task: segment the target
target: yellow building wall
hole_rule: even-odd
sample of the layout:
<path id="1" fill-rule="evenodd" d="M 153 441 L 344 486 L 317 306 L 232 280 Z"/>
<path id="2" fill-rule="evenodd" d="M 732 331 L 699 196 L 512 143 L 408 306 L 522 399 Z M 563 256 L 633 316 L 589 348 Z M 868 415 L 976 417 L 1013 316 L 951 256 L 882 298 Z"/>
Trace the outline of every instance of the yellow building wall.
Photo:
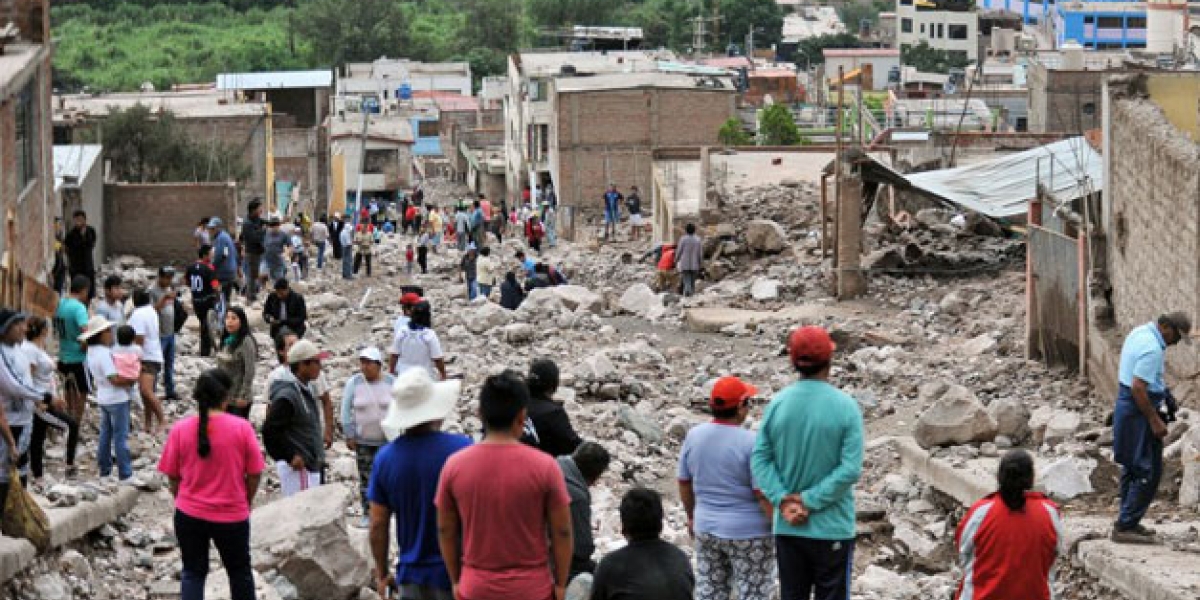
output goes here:
<path id="1" fill-rule="evenodd" d="M 332 189 L 330 194 L 328 211 L 330 215 L 337 214 L 344 214 L 346 206 L 345 173 L 345 156 L 341 154 L 333 154 L 331 161 L 331 175 L 330 180 Z"/>
<path id="2" fill-rule="evenodd" d="M 1161 108 L 1169 122 L 1189 136 L 1194 141 L 1200 143 L 1200 74 L 1158 74 L 1150 75 L 1147 80 L 1147 89 L 1153 102 Z"/>

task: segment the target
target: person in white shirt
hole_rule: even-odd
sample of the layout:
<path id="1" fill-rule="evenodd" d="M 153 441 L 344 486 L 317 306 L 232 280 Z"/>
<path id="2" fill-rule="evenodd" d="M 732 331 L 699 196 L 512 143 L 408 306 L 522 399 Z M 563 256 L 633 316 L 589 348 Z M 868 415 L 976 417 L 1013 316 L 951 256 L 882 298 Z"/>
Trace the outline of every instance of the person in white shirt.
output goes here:
<path id="1" fill-rule="evenodd" d="M 93 306 L 93 314 L 104 316 L 115 328 L 125 324 L 126 320 L 125 310 L 126 306 L 126 300 L 122 286 L 121 276 L 111 275 L 104 280 L 103 295 L 95 300 Z"/>
<path id="2" fill-rule="evenodd" d="M 35 406 L 35 415 L 32 426 L 32 434 L 29 451 L 30 459 L 30 470 L 35 482 L 40 480 L 44 471 L 44 447 L 48 428 L 52 427 L 67 432 L 68 437 L 65 458 L 66 465 L 65 474 L 68 479 L 76 475 L 75 460 L 79 434 L 78 422 L 68 414 L 66 402 L 59 392 L 55 379 L 56 363 L 44 349 L 50 328 L 47 320 L 41 317 L 30 317 L 27 321 L 26 339 L 20 347 L 30 361 L 30 374 L 34 387 L 51 393 L 54 398 L 51 403 Z"/>
<path id="3" fill-rule="evenodd" d="M 375 457 L 379 451 L 388 441 L 381 426 L 391 403 L 394 377 L 383 371 L 382 355 L 378 348 L 369 345 L 359 352 L 360 372 L 349 378 L 344 387 L 340 415 L 347 447 L 355 452 L 359 478 L 359 488 L 363 510 L 362 523 L 366 525 L 369 513 L 368 485 Z"/>
<path id="4" fill-rule="evenodd" d="M 137 486 L 141 484 L 133 475 L 131 458 L 127 442 L 130 425 L 130 388 L 138 382 L 123 378 L 118 374 L 111 352 L 113 341 L 112 325 L 103 316 L 94 316 L 89 322 L 84 332 L 78 339 L 88 345 L 86 362 L 88 375 L 96 392 L 96 401 L 101 411 L 101 419 L 97 463 L 101 480 L 110 479 L 113 465 L 113 454 L 115 453 L 118 476 L 122 484 Z"/>
<path id="5" fill-rule="evenodd" d="M 149 291 L 139 288 L 133 292 L 133 303 L 135 308 L 128 320 L 128 325 L 132 327 L 136 334 L 135 343 L 143 348 L 143 361 L 139 387 L 144 406 L 144 427 L 147 432 L 157 434 L 166 424 L 165 416 L 160 402 L 154 392 L 154 383 L 163 366 L 164 357 L 160 339 L 159 316 L 152 303 Z"/>
<path id="6" fill-rule="evenodd" d="M 396 358 L 393 374 L 398 375 L 411 368 L 425 368 L 435 381 L 446 379 L 444 356 L 437 334 L 432 330 L 432 312 L 428 301 L 423 300 L 412 309 L 408 328 L 401 331 L 394 341 L 390 351 Z"/>

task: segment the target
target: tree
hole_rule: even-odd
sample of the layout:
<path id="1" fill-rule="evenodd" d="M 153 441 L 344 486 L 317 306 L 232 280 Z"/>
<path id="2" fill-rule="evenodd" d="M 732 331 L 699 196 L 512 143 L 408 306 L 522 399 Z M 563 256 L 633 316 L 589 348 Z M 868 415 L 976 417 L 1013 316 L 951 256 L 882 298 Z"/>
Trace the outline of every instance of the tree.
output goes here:
<path id="1" fill-rule="evenodd" d="M 799 132 L 792 114 L 786 105 L 778 104 L 773 104 L 761 110 L 759 116 L 759 137 L 763 145 L 772 146 L 785 146 L 805 143 Z"/>
<path id="2" fill-rule="evenodd" d="M 721 126 L 718 132 L 718 137 L 721 144 L 727 146 L 735 146 L 750 145 L 752 142 L 751 136 L 746 132 L 741 122 L 738 118 L 731 118 Z"/>
<path id="3" fill-rule="evenodd" d="M 800 42 L 797 49 L 796 65 L 813 66 L 824 63 L 823 50 L 827 48 L 857 48 L 861 46 L 861 42 L 856 35 L 848 33 L 840 33 L 817 36 L 805 39 Z M 799 56 L 804 56 L 807 60 L 801 61 Z"/>
<path id="4" fill-rule="evenodd" d="M 926 41 L 922 41 L 914 46 L 902 48 L 901 62 L 905 65 L 912 66 L 922 72 L 947 73 L 953 68 L 963 68 L 969 63 L 965 53 L 958 53 L 932 48 Z"/>
<path id="5" fill-rule="evenodd" d="M 298 8 L 295 19 L 296 33 L 311 43 L 313 60 L 324 65 L 339 65 L 346 62 L 374 60 L 382 55 L 401 55 L 407 47 L 408 33 L 407 15 L 402 2 L 398 0 L 308 0 Z"/>
<path id="6" fill-rule="evenodd" d="M 692 44 L 692 18 L 696 16 L 695 6 L 687 0 L 647 0 L 636 7 L 630 14 L 631 23 L 643 29 L 643 46 L 653 48 L 664 47 L 674 49 L 684 49 Z"/>
<path id="7" fill-rule="evenodd" d="M 734 43 L 742 43 L 751 28 L 762 28 L 761 32 L 756 31 L 754 37 L 755 47 L 764 48 L 780 42 L 783 20 L 783 11 L 775 0 L 718 0 L 722 21 L 719 28 L 725 39 Z"/>
<path id="8" fill-rule="evenodd" d="M 534 24 L 541 27 L 552 28 L 566 27 L 574 25 L 599 26 L 612 24 L 616 10 L 621 7 L 620 3 L 609 0 L 527 0 L 529 15 Z"/>
<path id="9" fill-rule="evenodd" d="M 139 104 L 124 110 L 114 108 L 98 126 L 94 141 L 103 140 L 105 158 L 111 161 L 115 177 L 122 181 L 144 183 L 171 182 L 241 181 L 250 176 L 251 170 L 239 150 L 218 142 L 194 141 L 190 133 L 186 132 L 171 112 L 152 113 L 149 107 Z"/>

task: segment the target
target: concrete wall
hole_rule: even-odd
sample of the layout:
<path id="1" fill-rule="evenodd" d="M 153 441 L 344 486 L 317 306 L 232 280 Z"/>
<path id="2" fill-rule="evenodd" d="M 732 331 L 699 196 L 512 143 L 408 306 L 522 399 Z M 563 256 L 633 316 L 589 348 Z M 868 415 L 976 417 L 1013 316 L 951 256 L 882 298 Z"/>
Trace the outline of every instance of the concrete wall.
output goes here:
<path id="1" fill-rule="evenodd" d="M 1107 73 L 1103 71 L 1070 71 L 1050 69 L 1036 62 L 1031 64 L 1028 73 L 1029 102 L 1028 107 L 1028 131 L 1035 133 L 1060 132 L 1079 133 L 1100 127 L 1103 119 L 1101 86 Z"/>
<path id="2" fill-rule="evenodd" d="M 76 210 L 82 209 L 87 213 L 89 225 L 95 228 L 98 233 L 104 231 L 104 196 L 103 167 L 101 158 L 94 163 L 92 169 L 86 173 L 77 186 L 64 186 L 59 189 L 59 203 L 61 207 L 61 214 L 66 216 L 66 227 L 70 227 L 70 218 Z M 107 258 L 106 242 L 103 235 L 98 235 L 95 251 L 95 257 L 98 264 Z"/>
<path id="3" fill-rule="evenodd" d="M 103 232 L 111 255 L 127 254 L 141 256 L 151 267 L 172 264 L 182 268 L 195 260 L 191 234 L 200 218 L 206 216 L 219 216 L 227 223 L 234 223 L 238 194 L 237 185 L 228 183 L 134 184 L 119 183 L 105 185 L 105 228 Z"/>
<path id="4" fill-rule="evenodd" d="M 265 116 L 252 116 L 209 118 L 187 118 L 183 115 L 177 114 L 177 121 L 198 143 L 217 141 L 239 151 L 251 169 L 251 176 L 241 184 L 240 191 L 246 199 L 256 196 L 266 196 L 266 127 Z"/>
<path id="5" fill-rule="evenodd" d="M 609 182 L 615 182 L 623 193 L 628 193 L 630 186 L 637 184 L 647 202 L 652 180 L 652 153 L 655 148 L 667 146 L 697 146 L 716 145 L 719 127 L 734 114 L 735 94 L 719 90 L 661 89 L 623 89 L 580 93 L 556 93 L 552 95 L 555 112 L 550 134 L 550 153 L 551 171 L 561 203 L 597 211 L 601 209 L 600 198 Z"/>

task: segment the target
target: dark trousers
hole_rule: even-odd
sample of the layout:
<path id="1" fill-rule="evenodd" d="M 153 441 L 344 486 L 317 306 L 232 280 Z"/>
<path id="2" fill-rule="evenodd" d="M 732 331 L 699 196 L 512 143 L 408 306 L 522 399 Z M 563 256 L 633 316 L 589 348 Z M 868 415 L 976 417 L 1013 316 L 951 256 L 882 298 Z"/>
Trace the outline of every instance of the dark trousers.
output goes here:
<path id="1" fill-rule="evenodd" d="M 255 600 L 253 573 L 251 566 L 249 543 L 250 539 L 250 520 L 233 523 L 219 523 L 193 518 L 176 509 L 174 519 L 174 526 L 182 558 L 181 600 L 202 600 L 204 596 L 204 587 L 209 568 L 209 549 L 210 541 L 215 545 L 228 576 L 232 600 Z"/>
<path id="2" fill-rule="evenodd" d="M 530 238 L 528 241 L 530 248 L 540 255 L 541 249 L 541 238 Z"/>
<path id="3" fill-rule="evenodd" d="M 247 301 L 253 301 L 258 292 L 259 279 L 260 275 L 260 268 L 263 258 L 262 254 L 251 254 L 247 253 L 245 266 L 246 280 L 246 289 L 244 290 L 244 295 Z"/>
<path id="4" fill-rule="evenodd" d="M 420 267 L 422 275 L 427 273 L 428 247 L 422 246 L 417 249 L 417 262 Z"/>
<path id="5" fill-rule="evenodd" d="M 358 274 L 363 263 L 365 262 L 367 276 L 371 276 L 372 272 L 372 255 L 359 252 L 356 252 L 354 258 L 354 266 L 353 270 L 354 274 Z"/>
<path id="6" fill-rule="evenodd" d="M 223 298 L 225 307 L 229 306 L 235 289 L 237 285 L 236 280 L 224 280 L 219 282 L 220 284 L 220 292 Z"/>
<path id="7" fill-rule="evenodd" d="M 200 324 L 200 355 L 207 358 L 212 353 L 213 347 L 212 332 L 209 326 L 209 314 L 214 308 L 215 300 L 193 300 L 193 307 Z"/>
<path id="8" fill-rule="evenodd" d="M 340 236 L 336 234 L 331 233 L 331 239 L 329 243 L 334 261 L 335 260 L 341 260 L 343 251 L 340 241 Z"/>
<path id="9" fill-rule="evenodd" d="M 838 541 L 779 535 L 775 537 L 779 572 L 781 600 L 849 600 L 853 560 L 854 539 Z"/>
<path id="10" fill-rule="evenodd" d="M 35 416 L 32 429 L 29 454 L 30 458 L 30 470 L 35 478 L 42 477 L 44 470 L 44 447 L 47 431 L 50 425 L 40 418 Z M 65 460 L 68 466 L 74 466 L 79 437 L 79 429 L 78 422 L 67 413 L 50 408 L 46 412 L 66 424 L 68 434 Z"/>
<path id="11" fill-rule="evenodd" d="M 1130 529 L 1138 526 L 1155 497 L 1162 475 L 1163 442 L 1153 434 L 1149 422 L 1137 407 L 1129 387 L 1122 385 L 1119 389 L 1119 394 L 1114 413 L 1113 430 L 1114 434 L 1113 449 L 1115 462 L 1122 466 L 1119 490 L 1120 508 L 1117 523 L 1117 529 Z M 1163 398 L 1158 394 L 1151 394 L 1150 399 L 1157 406 L 1161 404 Z"/>
<path id="12" fill-rule="evenodd" d="M 355 451 L 357 468 L 358 469 L 360 498 L 364 516 L 369 515 L 368 485 L 373 465 L 373 462 L 381 447 L 359 443 L 356 447 Z"/>

